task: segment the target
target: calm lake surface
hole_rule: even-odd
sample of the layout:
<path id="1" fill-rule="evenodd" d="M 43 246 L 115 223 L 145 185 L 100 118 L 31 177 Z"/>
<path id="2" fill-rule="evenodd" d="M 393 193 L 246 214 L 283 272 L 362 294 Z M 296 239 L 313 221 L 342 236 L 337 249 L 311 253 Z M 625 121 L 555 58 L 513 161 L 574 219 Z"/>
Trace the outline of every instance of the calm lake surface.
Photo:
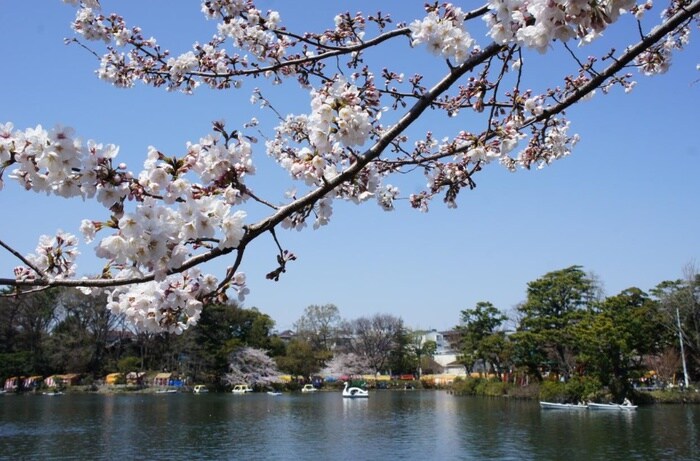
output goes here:
<path id="1" fill-rule="evenodd" d="M 189 460 L 348 460 L 352 459 L 453 460 L 700 460 L 700 407 L 676 405 L 644 407 L 633 413 L 541 410 L 536 402 L 454 396 L 441 391 L 371 391 L 369 400 L 344 400 L 338 391 L 274 396 L 263 394 L 234 395 L 230 394 L 152 394 L 116 395 L 68 394 L 59 396 L 25 395 L 0 395 L 0 460 L 116 459 Z"/>

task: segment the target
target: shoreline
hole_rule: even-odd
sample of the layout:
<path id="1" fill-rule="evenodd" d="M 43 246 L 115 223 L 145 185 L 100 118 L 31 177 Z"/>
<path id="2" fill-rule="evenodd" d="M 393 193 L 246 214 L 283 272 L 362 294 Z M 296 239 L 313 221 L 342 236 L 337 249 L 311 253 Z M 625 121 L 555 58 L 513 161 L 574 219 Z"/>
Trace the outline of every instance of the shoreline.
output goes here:
<path id="1" fill-rule="evenodd" d="M 125 385 L 76 385 L 57 390 L 44 389 L 32 391 L 18 392 L 5 392 L 0 395 L 8 396 L 13 395 L 50 395 L 73 394 L 124 395 L 136 394 L 143 395 L 178 394 L 193 394 L 193 387 L 188 386 L 176 387 L 164 387 Z M 500 389 L 507 392 L 498 393 L 488 392 L 466 392 L 450 387 L 426 387 L 414 389 L 388 388 L 390 389 L 371 389 L 372 392 L 411 392 L 415 390 L 431 391 L 438 390 L 445 391 L 457 397 L 482 397 L 537 401 L 541 400 L 537 386 L 528 386 L 528 389 Z M 696 390 L 686 390 L 673 389 L 669 390 L 635 391 L 631 397 L 634 403 L 641 406 L 670 404 L 674 405 L 695 404 L 700 404 L 700 392 Z M 317 392 L 340 392 L 340 389 L 330 388 L 322 388 Z M 224 394 L 232 392 L 209 389 L 209 393 Z M 299 391 L 286 390 L 282 394 L 303 394 Z M 264 391 L 253 393 L 264 394 Z"/>

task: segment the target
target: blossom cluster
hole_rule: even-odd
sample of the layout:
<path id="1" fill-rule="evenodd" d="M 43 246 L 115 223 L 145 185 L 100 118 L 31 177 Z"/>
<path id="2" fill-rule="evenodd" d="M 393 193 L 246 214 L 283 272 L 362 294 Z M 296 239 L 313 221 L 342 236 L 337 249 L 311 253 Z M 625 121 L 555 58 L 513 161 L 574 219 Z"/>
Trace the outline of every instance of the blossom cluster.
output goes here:
<path id="1" fill-rule="evenodd" d="M 243 236 L 245 212 L 241 210 L 231 213 L 230 208 L 225 202 L 208 197 L 184 201 L 175 209 L 161 205 L 155 199 L 147 198 L 131 213 L 125 213 L 117 222 L 118 232 L 102 239 L 96 249 L 96 255 L 120 265 L 132 263 L 154 273 L 156 280 L 163 280 L 170 271 L 179 267 L 191 256 L 189 245 L 214 239 L 217 230 L 221 231 L 223 235 L 219 242 L 219 248 L 234 248 Z M 81 229 L 86 235 L 93 235 L 92 221 L 84 220 Z"/>
<path id="2" fill-rule="evenodd" d="M 85 147 L 81 141 L 74 137 L 74 130 L 69 127 L 57 126 L 49 131 L 40 126 L 23 130 L 15 130 L 13 123 L 0 124 L 0 188 L 5 169 L 11 165 L 16 166 L 9 177 L 20 182 L 25 189 L 52 194 L 67 198 L 78 197 L 85 199 L 94 197 L 107 208 L 111 208 L 129 195 L 129 182 L 132 177 L 125 164 L 114 164 L 114 160 L 118 153 L 118 147 L 112 144 L 105 145 L 89 141 Z"/>
<path id="3" fill-rule="evenodd" d="M 77 249 L 78 241 L 74 235 L 59 230 L 55 236 L 42 235 L 36 248 L 35 253 L 27 256 L 27 260 L 31 263 L 33 267 L 42 271 L 42 274 L 53 279 L 68 279 L 75 275 L 75 261 L 80 252 Z M 38 274 L 32 268 L 21 266 L 14 268 L 14 273 L 17 280 L 34 280 Z"/>
<path id="4" fill-rule="evenodd" d="M 257 9 L 240 1 L 224 1 L 206 2 L 213 5 L 209 7 L 203 5 L 203 10 L 207 16 L 213 18 L 212 11 L 218 11 L 226 20 L 218 24 L 218 32 L 221 37 L 227 37 L 232 39 L 236 47 L 247 50 L 262 61 L 269 59 L 278 60 L 284 56 L 287 45 L 286 40 L 280 40 L 272 31 L 276 29 L 280 22 L 280 14 L 276 11 L 270 11 L 266 17 Z M 218 6 L 214 7 L 215 2 Z"/>
<path id="5" fill-rule="evenodd" d="M 429 11 L 427 16 L 421 20 L 415 20 L 409 26 L 413 45 L 425 44 L 433 54 L 440 55 L 453 60 L 457 65 L 463 62 L 469 57 L 469 51 L 476 42 L 466 30 L 464 25 L 465 15 L 459 7 L 448 4 L 443 15 L 436 10 Z"/>
<path id="6" fill-rule="evenodd" d="M 95 8 L 99 9 L 99 5 L 94 5 L 92 7 L 84 6 L 77 11 L 75 20 L 73 24 L 73 29 L 88 40 L 93 41 L 102 41 L 109 44 L 110 38 L 109 30 L 104 24 L 99 14 L 96 14 Z"/>
<path id="7" fill-rule="evenodd" d="M 484 17 L 490 30 L 489 35 L 498 43 L 516 42 L 544 53 L 549 47 L 553 40 L 567 41 L 575 37 L 586 42 L 595 38 L 610 24 L 614 23 L 622 13 L 632 10 L 636 5 L 635 0 L 602 0 L 593 2 L 589 0 L 489 0 L 490 13 Z"/>
<path id="8" fill-rule="evenodd" d="M 220 46 L 230 39 L 235 47 L 253 55 L 259 62 L 278 63 L 284 56 L 289 43 L 285 36 L 276 32 L 280 22 L 280 14 L 273 10 L 265 15 L 249 1 L 237 0 L 222 0 L 204 1 L 201 8 L 206 18 L 221 20 L 217 26 L 218 34 L 206 44 L 195 43 L 192 50 L 173 57 L 168 51 L 162 51 L 154 37 L 145 38 L 139 27 L 129 28 L 123 18 L 116 14 L 105 15 L 100 12 L 99 1 L 80 2 L 73 25 L 73 30 L 88 41 L 102 41 L 109 46 L 101 58 L 97 73 L 100 78 L 120 87 L 131 87 L 138 80 L 157 86 L 166 85 L 169 90 L 177 89 L 190 94 L 202 81 L 217 89 L 240 85 L 240 81 L 233 80 L 232 76 L 248 66 L 248 58 L 236 55 L 232 57 Z M 129 52 L 121 52 L 116 48 L 131 47 Z M 63 0 L 76 5 L 77 0 Z M 195 72 L 200 78 L 193 78 Z"/>
<path id="9" fill-rule="evenodd" d="M 173 282 L 170 274 L 177 270 L 193 255 L 192 248 L 217 246 L 221 251 L 236 248 L 244 236 L 246 211 L 233 209 L 233 205 L 241 203 L 245 198 L 241 192 L 245 176 L 253 172 L 250 142 L 239 135 L 223 143 L 218 135 L 209 135 L 196 144 L 189 144 L 185 160 L 168 159 L 154 148 L 150 149 L 142 172 L 136 177 L 126 170 L 126 164 L 114 165 L 118 150 L 114 145 L 103 146 L 91 140 L 84 145 L 70 128 L 62 127 L 46 130 L 40 126 L 22 131 L 7 123 L 0 125 L 0 179 L 8 166 L 15 166 L 9 176 L 29 190 L 66 197 L 95 198 L 114 213 L 107 222 L 83 220 L 80 229 L 88 243 L 94 239 L 99 230 L 112 229 L 113 233 L 102 238 L 96 246 L 96 255 L 109 261 L 109 266 L 119 270 L 115 278 L 140 277 L 143 272 L 153 274 L 155 281 L 147 286 L 128 286 L 111 293 L 116 302 L 112 306 L 125 312 L 139 324 L 152 329 L 154 317 L 157 324 L 181 330 L 196 320 L 200 301 L 195 298 L 211 291 L 213 276 L 189 276 L 188 282 Z M 15 271 L 16 280 L 32 280 L 38 278 L 69 278 L 76 273 L 77 238 L 60 231 L 55 237 L 42 236 L 34 254 L 26 257 L 33 267 L 18 267 Z M 154 306 L 147 307 L 143 300 L 156 296 L 170 301 L 161 317 L 152 313 Z M 236 273 L 230 285 L 242 299 L 247 292 L 244 273 Z M 189 172 L 199 175 L 204 184 L 192 183 L 185 175 Z M 136 203 L 132 210 L 124 210 L 127 197 Z M 192 320 L 183 323 L 179 320 L 183 315 Z M 180 308 L 184 314 L 174 315 Z M 198 289 L 191 288 L 196 280 Z M 223 131 L 223 123 L 216 127 Z"/>
<path id="10" fill-rule="evenodd" d="M 115 314 L 124 314 L 128 320 L 140 330 L 150 332 L 159 332 L 166 331 L 172 333 L 179 334 L 189 327 L 197 323 L 200 316 L 203 305 L 199 298 L 216 290 L 217 279 L 210 275 L 203 275 L 196 269 L 183 274 L 172 276 L 160 281 L 147 282 L 136 285 L 129 285 L 112 290 L 108 296 L 107 307 Z"/>
<path id="11" fill-rule="evenodd" d="M 368 138 L 371 128 L 371 117 L 366 106 L 367 95 L 361 98 L 357 87 L 353 84 L 348 82 L 341 76 L 336 76 L 332 83 L 324 85 L 320 90 L 311 90 L 311 114 L 309 118 L 309 132 L 310 142 L 316 152 L 322 155 L 332 153 L 334 145 L 338 143 L 345 147 L 362 146 Z"/>
<path id="12" fill-rule="evenodd" d="M 265 350 L 248 347 L 243 347 L 235 350 L 229 355 L 229 372 L 223 376 L 223 380 L 230 385 L 234 385 L 243 382 L 253 385 L 269 386 L 273 383 L 280 382 L 281 376 L 274 360 L 267 354 Z"/>
<path id="13" fill-rule="evenodd" d="M 529 169 L 533 167 L 542 168 L 556 160 L 569 155 L 580 138 L 577 134 L 569 134 L 570 122 L 562 117 L 551 116 L 531 125 L 532 133 L 526 146 L 518 151 L 517 146 L 529 136 L 524 133 L 526 120 L 535 120 L 526 118 L 543 114 L 543 96 L 530 97 L 528 91 L 520 101 L 520 112 L 515 112 L 500 122 L 495 121 L 490 136 L 479 136 L 462 130 L 452 139 L 448 138 L 438 141 L 429 135 L 426 139 L 416 142 L 416 149 L 413 155 L 420 156 L 430 151 L 433 160 L 429 162 L 430 168 L 426 168 L 427 185 L 424 191 L 412 194 L 408 197 L 410 205 L 416 209 L 427 213 L 430 200 L 439 193 L 444 193 L 444 202 L 450 208 L 457 208 L 456 199 L 461 189 L 476 187 L 471 175 L 491 162 L 498 162 L 509 170 L 514 171 L 519 168 Z M 380 195 L 384 198 L 390 193 L 395 194 L 395 189 L 391 186 L 386 186 Z M 385 205 L 383 209 L 391 209 Z"/>
<path id="14" fill-rule="evenodd" d="M 673 33 L 666 36 L 664 41 L 647 49 L 636 58 L 635 63 L 644 74 L 649 76 L 661 74 L 665 73 L 670 67 L 672 60 L 672 56 L 674 51 L 682 50 L 689 42 L 690 38 L 690 28 L 686 26 L 678 29 Z M 666 10 L 663 14 L 669 14 Z"/>
<path id="15" fill-rule="evenodd" d="M 287 116 L 276 128 L 276 136 L 266 143 L 267 152 L 272 157 L 296 179 L 303 180 L 308 186 L 319 186 L 333 179 L 343 170 L 355 162 L 356 156 L 350 148 L 364 145 L 370 138 L 373 129 L 372 120 L 376 119 L 376 107 L 379 103 L 379 97 L 370 77 L 361 90 L 353 83 L 348 81 L 341 75 L 338 75 L 318 89 L 311 91 L 311 114 Z M 330 197 L 342 197 L 361 202 L 372 196 L 379 182 L 374 168 L 370 167 L 357 176 L 353 184 L 344 184 L 338 188 L 315 209 L 317 218 L 315 227 L 326 224 L 332 212 Z M 303 221 L 294 223 L 286 222 L 288 227 L 300 228 L 297 224 L 303 226 Z"/>

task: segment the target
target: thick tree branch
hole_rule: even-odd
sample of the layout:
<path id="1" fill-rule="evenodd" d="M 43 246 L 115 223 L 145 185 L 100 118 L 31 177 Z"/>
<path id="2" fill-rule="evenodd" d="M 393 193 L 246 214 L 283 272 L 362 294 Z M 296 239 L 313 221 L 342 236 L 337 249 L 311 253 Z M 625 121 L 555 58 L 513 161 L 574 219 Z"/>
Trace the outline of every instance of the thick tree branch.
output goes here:
<path id="1" fill-rule="evenodd" d="M 368 164 L 379 157 L 395 138 L 405 131 L 438 97 L 448 89 L 461 77 L 502 50 L 505 47 L 494 43 L 475 54 L 462 64 L 451 69 L 450 73 L 419 99 L 397 123 L 385 132 L 377 142 L 363 154 L 357 157 L 357 161 L 339 175 L 327 181 L 320 187 L 287 205 L 279 208 L 277 212 L 246 229 L 246 233 L 237 248 L 216 248 L 191 258 L 179 267 L 170 270 L 167 274 L 176 274 L 235 251 L 239 251 L 234 267 L 238 267 L 243 250 L 248 244 L 263 233 L 273 229 L 280 223 L 295 212 L 313 204 L 343 183 L 352 179 Z M 0 279 L 0 285 L 31 286 L 65 286 L 102 287 L 121 286 L 138 283 L 142 283 L 154 280 L 154 275 L 150 274 L 142 277 L 123 279 L 85 279 L 79 280 L 67 279 L 50 281 L 45 278 L 22 281 L 10 279 Z M 231 280 L 230 270 L 225 280 Z"/>

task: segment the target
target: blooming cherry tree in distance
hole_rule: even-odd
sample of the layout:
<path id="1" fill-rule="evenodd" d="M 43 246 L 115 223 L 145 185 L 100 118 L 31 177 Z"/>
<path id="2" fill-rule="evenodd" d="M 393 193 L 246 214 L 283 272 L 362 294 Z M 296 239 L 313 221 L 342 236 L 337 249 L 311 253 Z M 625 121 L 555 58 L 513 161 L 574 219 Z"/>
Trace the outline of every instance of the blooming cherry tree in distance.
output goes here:
<path id="1" fill-rule="evenodd" d="M 474 188 L 479 173 L 487 166 L 502 166 L 509 170 L 540 168 L 570 154 L 578 138 L 564 112 L 575 103 L 612 91 L 633 92 L 637 77 L 663 74 L 699 24 L 700 0 L 666 0 L 663 6 L 632 0 L 486 0 L 475 9 L 473 2 L 426 4 L 424 16 L 408 22 L 394 22 L 389 12 L 338 14 L 324 31 L 289 31 L 280 12 L 260 9 L 253 0 L 202 0 L 201 19 L 216 22 L 216 34 L 205 42 L 195 42 L 189 51 L 176 55 L 119 14 L 103 12 L 104 0 L 63 0 L 77 11 L 72 26 L 75 36 L 66 40 L 98 58 L 97 75 L 107 83 L 124 89 L 143 84 L 191 94 L 202 88 L 231 92 L 252 103 L 250 122 L 232 128 L 220 121 L 182 153 L 169 154 L 149 146 L 139 173 L 119 160 L 119 146 L 98 141 L 82 141 L 72 127 L 15 127 L 11 121 L 0 121 L 0 189 L 15 182 L 28 191 L 97 202 L 105 208 L 104 216 L 85 219 L 80 226 L 84 242 L 93 242 L 96 256 L 106 261 L 99 276 L 81 276 L 76 272 L 78 237 L 64 232 L 40 238 L 34 254 L 22 255 L 1 235 L 0 246 L 19 261 L 13 273 L 0 278 L 0 285 L 12 287 L 15 294 L 58 286 L 108 291 L 108 309 L 126 315 L 139 329 L 179 333 L 196 322 L 206 302 L 247 295 L 244 256 L 252 241 L 267 235 L 278 254 L 267 278 L 278 280 L 296 256 L 278 240 L 276 230 L 324 226 L 330 222 L 335 201 L 374 202 L 391 211 L 398 199 L 425 213 L 436 198 L 455 208 L 460 191 Z M 537 91 L 524 87 L 529 59 L 563 49 L 570 57 L 571 71 L 549 77 L 547 90 Z M 249 185 L 261 157 L 268 156 L 289 174 L 290 188 L 268 198 Z M 301 89 L 308 94 L 308 104 L 289 114 L 265 91 L 276 84 Z M 631 31 L 627 41 L 596 55 L 585 54 L 600 36 L 624 22 Z M 421 128 L 419 119 L 442 116 L 459 121 L 462 128 L 443 138 Z M 402 68 L 391 69 L 375 57 L 388 46 L 402 51 Z M 425 187 L 408 195 L 400 191 L 398 177 L 423 174 Z M 220 274 L 206 274 L 201 266 L 229 254 L 230 266 Z M 411 66 L 411 56 L 434 54 L 431 75 Z M 266 130 L 259 120 L 263 115 L 277 121 Z"/>
<path id="2" fill-rule="evenodd" d="M 223 377 L 223 381 L 228 385 L 233 386 L 244 383 L 246 384 L 267 387 L 277 383 L 281 382 L 281 373 L 278 371 L 274 360 L 268 356 L 264 350 L 248 347 L 244 347 L 236 350 L 230 354 L 229 372 Z"/>

